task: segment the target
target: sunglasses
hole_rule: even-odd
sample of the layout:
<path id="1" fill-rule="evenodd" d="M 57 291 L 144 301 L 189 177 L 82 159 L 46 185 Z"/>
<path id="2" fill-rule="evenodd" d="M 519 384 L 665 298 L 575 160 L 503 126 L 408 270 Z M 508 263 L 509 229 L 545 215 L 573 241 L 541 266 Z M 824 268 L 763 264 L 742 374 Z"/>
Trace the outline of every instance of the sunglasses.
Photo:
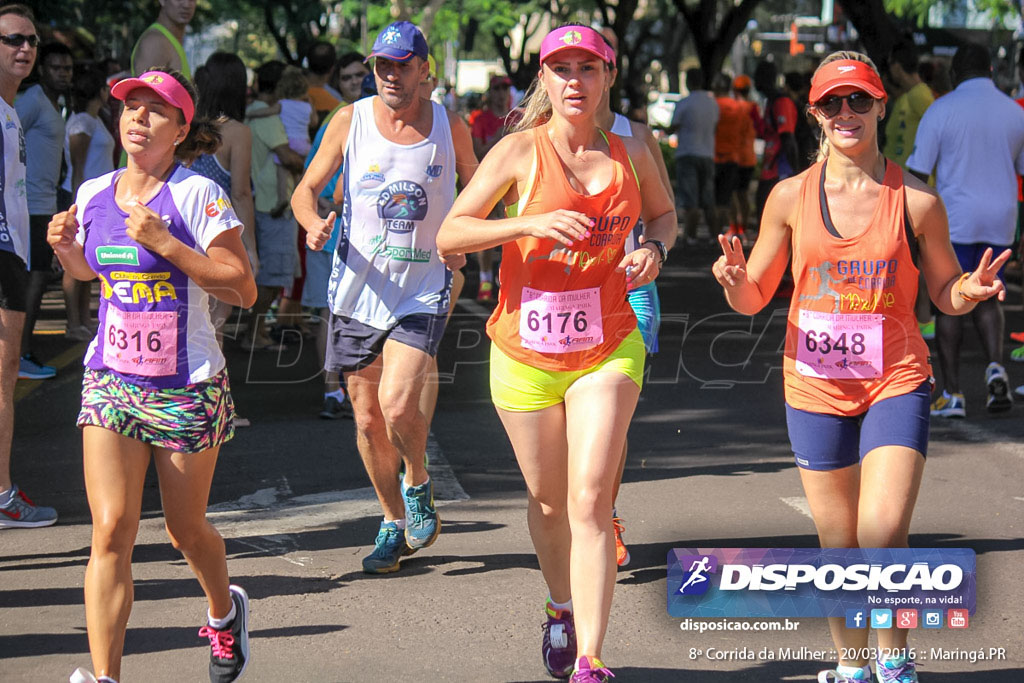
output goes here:
<path id="1" fill-rule="evenodd" d="M 17 33 L 4 35 L 0 33 L 0 43 L 12 47 L 18 48 L 27 43 L 30 48 L 36 48 L 39 43 L 39 36 L 35 34 L 28 35 Z"/>
<path id="2" fill-rule="evenodd" d="M 838 115 L 842 108 L 843 101 L 845 100 L 852 111 L 858 114 L 865 114 L 870 111 L 876 99 L 865 92 L 857 91 L 845 96 L 840 96 L 832 95 L 818 101 L 813 106 L 827 118 L 832 118 Z"/>

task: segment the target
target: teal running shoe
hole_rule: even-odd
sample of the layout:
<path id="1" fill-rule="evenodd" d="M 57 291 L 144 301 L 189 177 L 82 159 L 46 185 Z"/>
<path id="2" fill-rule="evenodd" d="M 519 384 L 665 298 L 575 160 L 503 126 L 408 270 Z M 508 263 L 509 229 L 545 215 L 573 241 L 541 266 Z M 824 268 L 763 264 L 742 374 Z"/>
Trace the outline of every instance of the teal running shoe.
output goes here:
<path id="1" fill-rule="evenodd" d="M 395 522 L 382 521 L 375 543 L 374 551 L 362 560 L 363 572 L 371 574 L 379 574 L 395 572 L 399 569 L 399 563 L 401 556 L 411 554 L 402 531 Z"/>
<path id="2" fill-rule="evenodd" d="M 405 540 L 409 547 L 414 551 L 430 546 L 436 539 L 440 531 L 441 522 L 436 510 L 433 495 L 432 478 L 420 485 L 407 487 L 402 483 L 402 491 L 405 505 L 407 525 L 405 531 Z"/>
<path id="3" fill-rule="evenodd" d="M 916 671 L 915 661 L 904 656 L 897 658 L 881 660 L 881 659 L 876 660 L 876 674 L 878 683 L 918 683 L 918 677 Z"/>
<path id="4" fill-rule="evenodd" d="M 818 683 L 845 683 L 853 681 L 871 681 L 871 672 L 870 667 L 866 666 L 858 670 L 852 674 L 844 674 L 835 669 L 824 670 L 819 673 L 817 679 Z"/>

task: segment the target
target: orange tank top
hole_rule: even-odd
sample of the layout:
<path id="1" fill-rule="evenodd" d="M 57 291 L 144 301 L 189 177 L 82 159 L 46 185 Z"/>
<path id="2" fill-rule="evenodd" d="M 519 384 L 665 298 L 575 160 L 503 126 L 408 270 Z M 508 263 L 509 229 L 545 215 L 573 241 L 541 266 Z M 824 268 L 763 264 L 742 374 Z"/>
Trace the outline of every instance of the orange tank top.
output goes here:
<path id="1" fill-rule="evenodd" d="M 823 181 L 825 162 L 819 162 L 808 171 L 801 187 L 799 212 L 792 236 L 794 291 L 788 319 L 784 359 L 785 401 L 794 408 L 814 412 L 850 416 L 864 413 L 874 402 L 911 392 L 931 377 L 928 348 L 921 336 L 914 311 L 919 279 L 906 234 L 905 194 L 901 167 L 888 160 L 882 187 L 869 228 L 856 237 L 840 238 L 826 228 L 827 209 Z M 841 236 L 844 226 L 838 223 L 835 228 Z"/>
<path id="2" fill-rule="evenodd" d="M 606 133 L 613 169 L 612 180 L 604 190 L 592 195 L 579 193 L 570 185 L 561 162 L 548 136 L 548 125 L 534 128 L 535 169 L 527 186 L 519 215 L 537 215 L 560 209 L 576 210 L 595 220 L 590 236 L 571 248 L 552 239 L 526 237 L 504 244 L 500 272 L 501 285 L 497 307 L 487 323 L 487 334 L 504 354 L 527 365 L 553 371 L 571 371 L 589 368 L 607 357 L 638 324 L 626 297 L 626 274 L 615 270 L 625 254 L 626 239 L 638 221 L 642 203 L 637 181 L 622 141 L 614 134 Z"/>

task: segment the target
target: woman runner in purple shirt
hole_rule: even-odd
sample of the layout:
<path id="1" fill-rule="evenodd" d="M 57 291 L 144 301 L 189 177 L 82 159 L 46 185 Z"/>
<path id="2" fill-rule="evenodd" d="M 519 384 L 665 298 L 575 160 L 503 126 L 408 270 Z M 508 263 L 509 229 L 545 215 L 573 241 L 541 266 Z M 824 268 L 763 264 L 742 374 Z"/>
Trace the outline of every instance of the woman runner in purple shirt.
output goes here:
<path id="1" fill-rule="evenodd" d="M 93 520 L 92 550 L 85 578 L 86 617 L 94 674 L 79 668 L 71 682 L 117 681 L 133 594 L 131 556 L 140 518 L 144 480 L 151 457 L 155 459 L 168 534 L 196 574 L 209 602 L 209 621 L 198 632 L 211 643 L 210 681 L 220 683 L 237 680 L 249 660 L 248 599 L 243 589 L 229 585 L 223 539 L 204 517 L 219 446 L 233 436 L 233 407 L 225 367 L 209 316 L 209 295 L 248 308 L 255 300 L 256 288 L 240 235 L 241 224 L 224 192 L 215 183 L 178 165 L 202 153 L 213 153 L 221 139 L 215 123 L 194 119 L 195 97 L 191 84 L 176 72 L 153 70 L 115 84 L 110 94 L 126 103 L 119 122 L 121 142 L 128 155 L 127 167 L 83 183 L 70 210 L 55 215 L 49 226 L 48 240 L 66 270 L 79 280 L 101 279 L 100 330 L 86 353 L 82 408 L 77 424 L 83 428 L 85 485 Z"/>

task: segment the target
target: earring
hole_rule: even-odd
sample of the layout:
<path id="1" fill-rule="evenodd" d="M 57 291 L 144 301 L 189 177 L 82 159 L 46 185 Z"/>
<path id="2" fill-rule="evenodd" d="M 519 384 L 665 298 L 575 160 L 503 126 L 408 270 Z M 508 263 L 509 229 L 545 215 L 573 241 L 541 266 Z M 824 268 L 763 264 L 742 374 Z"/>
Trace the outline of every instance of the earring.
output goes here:
<path id="1" fill-rule="evenodd" d="M 180 141 L 179 140 L 175 140 L 173 144 L 175 147 L 179 145 L 180 143 Z"/>

